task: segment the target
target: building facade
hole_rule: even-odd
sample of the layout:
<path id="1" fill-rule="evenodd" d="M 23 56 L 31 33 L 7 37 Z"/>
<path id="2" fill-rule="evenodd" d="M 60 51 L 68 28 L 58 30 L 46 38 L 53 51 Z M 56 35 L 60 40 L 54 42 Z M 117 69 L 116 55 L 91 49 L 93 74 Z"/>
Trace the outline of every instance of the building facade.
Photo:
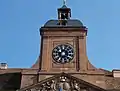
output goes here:
<path id="1" fill-rule="evenodd" d="M 56 20 L 50 20 L 45 23 L 40 29 L 41 40 L 41 44 L 40 49 L 41 47 L 40 55 L 37 61 L 32 67 L 28 69 L 24 69 L 22 68 L 18 69 L 14 68 L 0 69 L 0 91 L 120 91 L 120 79 L 119 70 L 114 70 L 111 72 L 103 69 L 99 69 L 92 65 L 88 59 L 86 51 L 86 38 L 88 29 L 83 24 L 80 20 L 72 19 L 71 18 L 71 9 L 67 7 L 65 3 L 64 3 L 62 7 L 58 9 L 58 19 Z"/>

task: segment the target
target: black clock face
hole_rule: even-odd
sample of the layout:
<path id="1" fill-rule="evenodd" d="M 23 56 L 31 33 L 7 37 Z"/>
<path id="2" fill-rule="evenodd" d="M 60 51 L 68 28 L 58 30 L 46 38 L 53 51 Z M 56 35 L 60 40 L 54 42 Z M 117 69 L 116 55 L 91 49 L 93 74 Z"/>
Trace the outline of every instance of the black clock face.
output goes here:
<path id="1" fill-rule="evenodd" d="M 63 63 L 67 63 L 73 60 L 74 56 L 74 51 L 72 46 L 70 45 L 64 44 L 62 44 L 57 46 L 53 49 L 52 54 L 52 56 L 55 62 L 65 64 Z"/>

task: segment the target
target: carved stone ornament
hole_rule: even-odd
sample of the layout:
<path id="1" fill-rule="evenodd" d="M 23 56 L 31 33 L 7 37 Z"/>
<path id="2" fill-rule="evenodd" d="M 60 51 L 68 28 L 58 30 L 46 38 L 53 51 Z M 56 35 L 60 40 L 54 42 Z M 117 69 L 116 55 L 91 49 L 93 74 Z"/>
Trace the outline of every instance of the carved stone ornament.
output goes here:
<path id="1" fill-rule="evenodd" d="M 77 78 L 78 79 L 74 78 L 76 77 L 72 78 L 74 76 L 69 76 L 62 75 L 58 76 L 53 78 L 54 77 L 52 77 L 40 82 L 40 83 L 37 84 L 32 86 L 27 86 L 29 87 L 25 88 L 17 91 L 104 91 L 106 90 L 102 90 L 98 89 L 96 90 L 96 87 L 95 89 L 93 85 L 93 87 L 89 86 L 87 82 L 85 84 L 85 82 L 81 80 L 81 81 Z"/>
<path id="2" fill-rule="evenodd" d="M 58 79 L 52 80 L 44 83 L 36 87 L 30 89 L 24 90 L 27 91 L 88 91 L 84 89 L 85 90 L 80 89 L 80 84 L 75 80 L 71 80 L 64 76 L 62 76 Z"/>

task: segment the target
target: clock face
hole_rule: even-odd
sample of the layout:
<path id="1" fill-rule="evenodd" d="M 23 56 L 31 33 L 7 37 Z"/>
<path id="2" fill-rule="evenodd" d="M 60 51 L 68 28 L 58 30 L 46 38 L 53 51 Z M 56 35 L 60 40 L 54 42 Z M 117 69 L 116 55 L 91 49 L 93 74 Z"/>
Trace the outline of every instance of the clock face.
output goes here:
<path id="1" fill-rule="evenodd" d="M 62 44 L 57 46 L 53 49 L 52 54 L 52 56 L 55 62 L 65 64 L 63 63 L 67 63 L 73 60 L 74 56 L 74 51 L 72 46 L 67 44 Z"/>

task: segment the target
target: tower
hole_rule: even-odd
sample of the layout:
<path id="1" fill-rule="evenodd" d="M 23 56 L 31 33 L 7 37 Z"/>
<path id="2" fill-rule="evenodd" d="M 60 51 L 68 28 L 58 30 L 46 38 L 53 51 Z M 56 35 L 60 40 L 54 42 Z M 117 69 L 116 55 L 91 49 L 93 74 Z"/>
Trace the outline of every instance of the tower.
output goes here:
<path id="1" fill-rule="evenodd" d="M 41 71 L 50 72 L 78 72 L 81 70 L 87 70 L 87 61 L 86 48 L 86 44 L 87 28 L 83 25 L 81 21 L 75 19 L 71 19 L 71 9 L 69 8 L 64 4 L 61 8 L 58 8 L 58 20 L 49 20 L 44 26 L 40 28 L 40 34 L 42 39 L 41 42 L 41 46 L 40 65 L 40 69 Z"/>
<path id="2" fill-rule="evenodd" d="M 66 6 L 65 1 L 62 7 L 58 9 L 58 19 L 56 20 L 49 20 L 40 28 L 41 42 L 40 51 L 40 55 L 37 61 L 32 67 L 31 69 L 27 70 L 23 70 L 22 75 L 21 87 L 20 91 L 69 91 L 107 91 L 105 90 L 106 86 L 105 77 L 107 71 L 101 70 L 94 67 L 89 61 L 87 57 L 86 48 L 86 43 L 87 29 L 80 20 L 75 19 L 71 19 L 71 9 Z"/>

